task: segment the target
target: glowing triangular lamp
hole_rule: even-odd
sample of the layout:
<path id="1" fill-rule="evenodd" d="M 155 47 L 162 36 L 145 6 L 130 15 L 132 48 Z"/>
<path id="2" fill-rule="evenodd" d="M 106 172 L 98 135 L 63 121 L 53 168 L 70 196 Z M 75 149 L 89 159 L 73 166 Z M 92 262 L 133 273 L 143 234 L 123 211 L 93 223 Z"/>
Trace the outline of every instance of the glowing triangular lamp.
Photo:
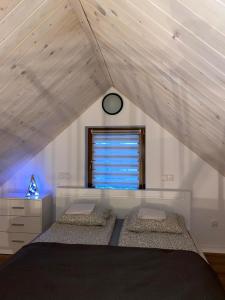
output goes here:
<path id="1" fill-rule="evenodd" d="M 39 193 L 37 185 L 33 174 L 31 177 L 31 178 L 27 194 L 26 193 L 26 198 L 31 199 L 31 198 L 38 199 L 39 197 Z"/>

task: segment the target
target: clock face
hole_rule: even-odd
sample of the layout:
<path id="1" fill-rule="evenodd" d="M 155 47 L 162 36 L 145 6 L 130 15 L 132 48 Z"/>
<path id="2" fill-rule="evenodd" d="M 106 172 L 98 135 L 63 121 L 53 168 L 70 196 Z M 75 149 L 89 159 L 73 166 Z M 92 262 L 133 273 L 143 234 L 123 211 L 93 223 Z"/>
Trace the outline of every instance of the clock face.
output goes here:
<path id="1" fill-rule="evenodd" d="M 103 98 L 102 105 L 103 110 L 108 114 L 113 115 L 117 114 L 122 110 L 123 106 L 123 101 L 120 95 L 119 95 L 115 93 L 109 93 Z"/>

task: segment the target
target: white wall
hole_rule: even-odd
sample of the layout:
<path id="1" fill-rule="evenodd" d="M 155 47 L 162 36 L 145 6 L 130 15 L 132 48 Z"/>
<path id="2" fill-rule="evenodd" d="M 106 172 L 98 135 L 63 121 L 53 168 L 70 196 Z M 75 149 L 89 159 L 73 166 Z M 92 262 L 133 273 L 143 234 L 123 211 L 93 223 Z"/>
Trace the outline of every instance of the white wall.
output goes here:
<path id="1" fill-rule="evenodd" d="M 134 105 L 124 97 L 124 108 L 119 115 L 111 116 L 103 113 L 101 106 L 101 98 L 96 102 L 71 125 L 31 161 L 15 174 L 16 175 L 2 187 L 2 191 L 15 190 L 24 191 L 27 187 L 31 174 L 35 175 L 41 190 L 54 190 L 57 185 L 67 185 L 84 186 L 85 178 L 85 126 L 117 126 L 144 125 L 146 128 L 146 188 L 158 188 L 162 187 L 175 188 L 190 188 L 193 192 L 192 227 L 192 231 L 202 249 L 210 251 L 225 251 L 225 216 L 224 212 L 225 192 L 225 178 L 219 175 L 216 171 L 203 161 L 160 126 Z M 163 175 L 174 175 L 174 181 L 169 182 L 163 181 Z M 219 226 L 212 227 L 212 223 Z"/>

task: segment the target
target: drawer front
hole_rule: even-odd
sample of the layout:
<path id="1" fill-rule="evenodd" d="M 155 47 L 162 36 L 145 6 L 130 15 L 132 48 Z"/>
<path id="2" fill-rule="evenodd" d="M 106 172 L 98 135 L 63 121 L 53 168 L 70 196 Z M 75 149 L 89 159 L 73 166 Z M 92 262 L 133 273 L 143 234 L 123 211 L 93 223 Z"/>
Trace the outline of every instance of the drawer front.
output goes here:
<path id="1" fill-rule="evenodd" d="M 41 201 L 27 200 L 1 199 L 0 202 L 0 215 L 4 215 L 23 216 L 41 216 L 41 211 L 42 207 L 41 205 Z"/>
<path id="2" fill-rule="evenodd" d="M 14 253 L 19 250 L 19 249 L 33 240 L 37 235 L 35 234 L 16 233 L 12 233 L 0 232 L 0 253 Z"/>
<path id="3" fill-rule="evenodd" d="M 0 231 L 13 232 L 33 233 L 40 233 L 42 230 L 41 218 L 39 217 L 33 217 L 13 216 L 0 216 Z"/>

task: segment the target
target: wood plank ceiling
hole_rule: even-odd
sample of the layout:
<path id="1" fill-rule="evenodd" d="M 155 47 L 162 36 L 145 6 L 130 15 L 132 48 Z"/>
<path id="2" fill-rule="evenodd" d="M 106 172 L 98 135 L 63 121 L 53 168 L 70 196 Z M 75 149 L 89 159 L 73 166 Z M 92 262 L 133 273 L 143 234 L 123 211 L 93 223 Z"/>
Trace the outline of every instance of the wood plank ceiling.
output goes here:
<path id="1" fill-rule="evenodd" d="M 100 0 L 81 0 L 83 8 L 100 47 L 105 60 L 115 88 L 119 90 L 161 125 L 222 174 L 225 175 L 225 31 L 225 0 Z"/>
<path id="2" fill-rule="evenodd" d="M 0 185 L 8 178 L 20 164 L 29 159 L 44 147 L 111 86 L 119 90 L 161 125 L 225 176 L 225 4 L 225 0 L 69 0 L 0 0 L 0 142 Z"/>
<path id="3" fill-rule="evenodd" d="M 0 0 L 0 7 L 0 131 L 0 185 L 8 178 L 20 164 L 29 159 L 44 147 L 53 139 L 91 104 L 107 90 L 112 85 L 102 65 L 94 47 L 80 24 L 79 19 L 69 1 L 63 0 Z"/>

